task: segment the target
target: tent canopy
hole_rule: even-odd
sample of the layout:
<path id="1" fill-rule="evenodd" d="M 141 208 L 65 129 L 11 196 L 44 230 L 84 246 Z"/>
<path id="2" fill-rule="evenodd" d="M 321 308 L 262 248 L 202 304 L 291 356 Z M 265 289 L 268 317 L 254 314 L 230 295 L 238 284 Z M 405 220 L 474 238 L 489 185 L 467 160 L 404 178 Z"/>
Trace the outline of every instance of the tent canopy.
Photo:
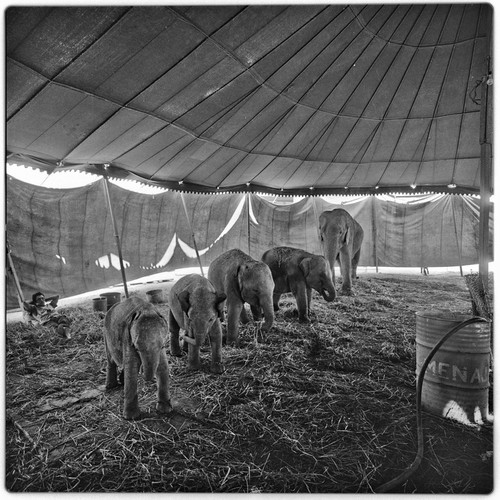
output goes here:
<path id="1" fill-rule="evenodd" d="M 67 7 L 10 7 L 6 12 L 6 147 L 9 161 L 49 169 L 73 168 L 120 177 L 125 176 L 175 189 L 198 192 L 255 191 L 282 194 L 349 194 L 422 191 L 473 193 L 480 192 L 481 126 L 480 84 L 487 78 L 492 7 L 488 4 L 275 5 Z"/>

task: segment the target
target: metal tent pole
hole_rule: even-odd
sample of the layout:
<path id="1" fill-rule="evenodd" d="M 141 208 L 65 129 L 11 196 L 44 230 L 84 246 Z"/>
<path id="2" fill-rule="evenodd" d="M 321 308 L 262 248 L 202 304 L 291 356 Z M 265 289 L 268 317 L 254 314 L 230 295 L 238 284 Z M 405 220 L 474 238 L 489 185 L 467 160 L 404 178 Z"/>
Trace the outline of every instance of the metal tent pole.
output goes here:
<path id="1" fill-rule="evenodd" d="M 7 249 L 7 253 L 9 265 L 10 270 L 13 276 L 17 291 L 17 295 L 18 300 L 21 310 L 23 309 L 24 296 L 22 290 L 15 268 L 11 254 L 10 246 L 7 239 L 6 243 Z"/>
<path id="2" fill-rule="evenodd" d="M 375 209 L 376 197 L 374 194 L 371 198 L 371 216 L 372 230 L 373 248 L 373 252 L 376 270 L 377 274 L 379 271 L 378 267 L 377 244 L 377 231 L 376 216 Z"/>
<path id="3" fill-rule="evenodd" d="M 204 277 L 204 274 L 202 265 L 199 253 L 197 246 L 195 237 L 192 225 L 190 220 L 185 201 L 183 192 L 180 192 L 182 202 L 185 214 L 187 219 L 191 234 L 194 247 L 199 265 L 202 277 Z"/>
<path id="4" fill-rule="evenodd" d="M 250 212 L 250 204 L 251 202 L 250 197 L 250 193 L 249 191 L 246 195 L 247 208 L 246 212 L 247 220 L 247 236 L 248 254 L 251 255 L 251 233 Z"/>
<path id="5" fill-rule="evenodd" d="M 480 134 L 480 145 L 481 149 L 480 166 L 480 211 L 479 234 L 479 276 L 482 282 L 485 293 L 488 293 L 488 268 L 489 246 L 489 227 L 491 184 L 491 132 L 492 128 L 491 123 L 492 117 L 490 111 L 490 103 L 492 91 L 491 60 L 491 38 L 490 34 L 492 29 L 491 14 L 492 7 L 489 5 L 485 7 L 491 10 L 488 17 L 487 57 L 485 63 L 485 73 L 481 86 Z"/>
<path id="6" fill-rule="evenodd" d="M 462 277 L 464 276 L 463 272 L 462 261 L 462 257 L 459 239 L 458 236 L 457 225 L 456 221 L 455 208 L 455 203 L 456 198 L 454 196 L 456 195 L 450 195 L 448 196 L 452 196 L 451 201 L 452 212 L 456 241 L 457 251 L 461 276 Z"/>
<path id="7" fill-rule="evenodd" d="M 113 226 L 114 232 L 117 248 L 124 289 L 126 298 L 129 298 L 127 283 L 123 261 L 121 245 L 117 226 L 116 221 L 114 217 L 112 205 L 109 192 L 109 183 L 107 175 L 104 175 L 104 191 L 110 214 Z"/>

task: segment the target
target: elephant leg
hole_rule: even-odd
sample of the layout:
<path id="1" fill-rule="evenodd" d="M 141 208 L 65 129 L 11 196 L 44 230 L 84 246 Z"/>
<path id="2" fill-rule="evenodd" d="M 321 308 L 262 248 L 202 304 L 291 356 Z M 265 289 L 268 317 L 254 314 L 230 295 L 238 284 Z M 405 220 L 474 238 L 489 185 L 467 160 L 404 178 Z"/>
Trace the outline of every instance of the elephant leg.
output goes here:
<path id="1" fill-rule="evenodd" d="M 166 353 L 162 350 L 156 374 L 157 384 L 157 404 L 156 408 L 158 413 L 168 413 L 172 411 L 172 408 L 170 394 L 170 380 L 169 371 Z"/>
<path id="2" fill-rule="evenodd" d="M 341 292 L 345 295 L 352 295 L 351 286 L 351 259 L 348 247 L 344 246 L 340 252 L 340 261 L 342 280 L 342 287 Z"/>
<path id="3" fill-rule="evenodd" d="M 171 355 L 176 356 L 181 356 L 182 354 L 179 341 L 179 336 L 180 328 L 172 313 L 173 312 L 169 312 L 169 319 L 170 345 L 170 349 Z"/>
<path id="4" fill-rule="evenodd" d="M 296 301 L 299 319 L 299 322 L 304 323 L 309 323 L 310 321 L 308 314 L 307 293 L 306 287 L 305 283 L 299 283 L 296 287 L 295 291 L 293 291 Z"/>
<path id="5" fill-rule="evenodd" d="M 228 303 L 227 318 L 227 345 L 237 345 L 238 341 L 238 337 L 239 321 L 240 317 L 243 307 L 243 302 L 234 299 L 231 303 Z"/>
<path id="6" fill-rule="evenodd" d="M 221 326 L 219 320 L 216 320 L 212 326 L 210 332 L 211 354 L 211 372 L 217 374 L 223 373 L 224 369 L 222 362 L 222 333 Z"/>
<path id="7" fill-rule="evenodd" d="M 262 312 L 260 306 L 256 306 L 252 305 L 250 306 L 251 308 L 252 314 L 254 321 L 260 321 L 262 318 Z"/>
<path id="8" fill-rule="evenodd" d="M 354 255 L 352 259 L 351 276 L 353 281 L 357 279 L 357 269 L 360 258 L 360 248 Z"/>
<path id="9" fill-rule="evenodd" d="M 279 311 L 279 302 L 282 294 L 280 293 L 273 293 L 273 305 L 274 311 Z"/>
<path id="10" fill-rule="evenodd" d="M 140 411 L 138 403 L 137 384 L 137 378 L 140 365 L 140 360 L 138 355 L 132 347 L 127 343 L 124 348 L 124 402 L 123 417 L 126 419 L 135 419 L 140 416 Z"/>
<path id="11" fill-rule="evenodd" d="M 106 389 L 111 389 L 118 386 L 117 375 L 117 366 L 109 353 L 107 353 L 107 363 L 106 382 L 106 386 L 105 384 Z"/>
<path id="12" fill-rule="evenodd" d="M 201 365 L 200 358 L 200 348 L 201 347 L 190 344 L 188 344 L 188 357 L 187 362 L 189 371 L 190 370 L 197 370 L 199 369 Z"/>
<path id="13" fill-rule="evenodd" d="M 307 313 L 309 317 L 311 313 L 312 292 L 312 289 L 308 287 L 306 288 L 307 306 Z"/>

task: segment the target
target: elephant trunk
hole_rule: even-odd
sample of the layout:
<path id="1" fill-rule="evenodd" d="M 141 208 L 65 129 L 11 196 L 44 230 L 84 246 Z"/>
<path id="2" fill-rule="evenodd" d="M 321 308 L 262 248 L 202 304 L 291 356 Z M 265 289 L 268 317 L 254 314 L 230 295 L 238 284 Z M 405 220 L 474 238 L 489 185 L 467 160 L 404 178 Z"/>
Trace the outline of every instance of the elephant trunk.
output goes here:
<path id="1" fill-rule="evenodd" d="M 186 342 L 194 346 L 198 345 L 197 344 L 196 340 L 192 338 L 187 335 L 186 334 L 183 338 Z"/>
<path id="2" fill-rule="evenodd" d="M 155 364 L 149 361 L 145 363 L 142 363 L 143 368 L 143 372 L 144 378 L 146 382 L 153 382 L 155 379 L 155 375 L 159 360 L 156 360 Z"/>
<path id="3" fill-rule="evenodd" d="M 325 288 L 321 291 L 321 294 L 323 297 L 327 302 L 331 302 L 334 301 L 336 296 L 335 289 L 333 288 L 329 289 Z"/>
<path id="4" fill-rule="evenodd" d="M 203 344 L 205 340 L 206 335 L 205 332 L 197 332 L 195 335 L 194 341 L 193 345 L 194 345 L 197 347 L 201 347 Z"/>
<path id="5" fill-rule="evenodd" d="M 196 318 L 192 323 L 191 327 L 189 332 L 186 332 L 185 338 L 187 342 L 198 348 L 202 346 L 205 340 L 209 327 L 208 321 L 204 318 Z"/>
<path id="6" fill-rule="evenodd" d="M 328 242 L 329 238 L 325 237 L 324 246 L 325 257 L 329 264 L 331 269 L 332 277 L 332 282 L 335 283 L 335 265 L 338 253 L 337 241 Z"/>

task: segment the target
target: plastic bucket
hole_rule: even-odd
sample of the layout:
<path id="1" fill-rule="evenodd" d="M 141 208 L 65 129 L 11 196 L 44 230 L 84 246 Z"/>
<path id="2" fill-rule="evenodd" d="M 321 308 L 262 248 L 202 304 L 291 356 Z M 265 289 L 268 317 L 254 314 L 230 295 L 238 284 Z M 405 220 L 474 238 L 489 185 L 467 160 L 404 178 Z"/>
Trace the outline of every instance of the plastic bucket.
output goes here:
<path id="1" fill-rule="evenodd" d="M 164 302 L 163 301 L 163 291 L 160 289 L 154 289 L 156 290 L 151 290 L 146 292 L 146 295 L 149 302 L 153 304 L 160 303 Z"/>
<path id="2" fill-rule="evenodd" d="M 97 298 L 93 298 L 93 310 L 96 311 L 100 311 L 104 312 L 107 311 L 107 298 L 105 297 L 101 297 Z"/>
<path id="3" fill-rule="evenodd" d="M 481 424 L 490 419 L 488 411 L 488 399 L 490 356 L 490 323 L 474 323 L 466 326 L 447 339 L 435 354 L 427 367 L 422 386 L 422 408 L 434 414 L 455 420 L 467 424 Z M 417 377 L 426 358 L 435 345 L 453 328 L 471 317 L 465 315 L 444 311 L 416 312 L 416 371 Z"/>
<path id="4" fill-rule="evenodd" d="M 114 305 L 120 302 L 121 300 L 121 293 L 117 292 L 109 292 L 100 294 L 101 299 L 102 298 L 106 298 L 107 300 L 107 310 L 108 310 Z"/>

